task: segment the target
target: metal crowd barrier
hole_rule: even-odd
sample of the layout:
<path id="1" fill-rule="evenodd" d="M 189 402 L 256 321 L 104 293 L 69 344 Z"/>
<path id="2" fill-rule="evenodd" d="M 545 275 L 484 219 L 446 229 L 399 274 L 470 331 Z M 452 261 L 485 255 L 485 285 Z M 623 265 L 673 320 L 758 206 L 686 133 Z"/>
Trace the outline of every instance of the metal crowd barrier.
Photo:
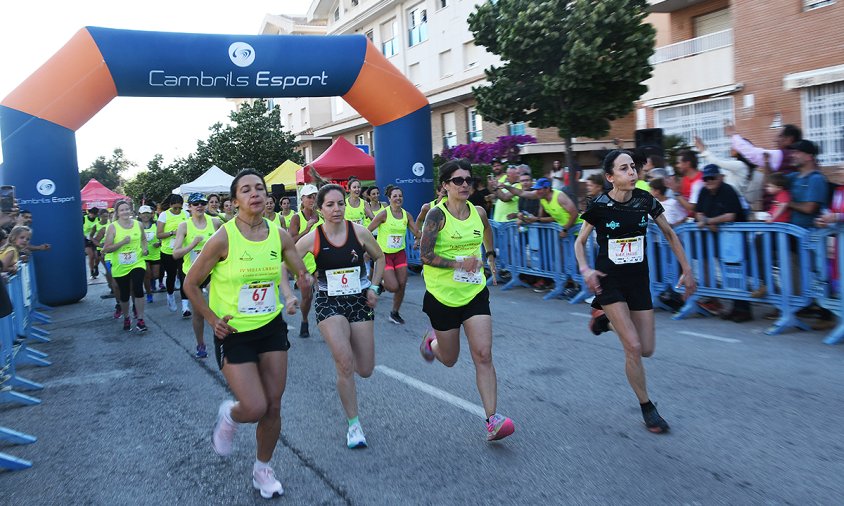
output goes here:
<path id="1" fill-rule="evenodd" d="M 818 303 L 823 307 L 833 312 L 839 320 L 838 326 L 831 331 L 823 341 L 827 344 L 836 344 L 844 341 L 844 302 L 841 295 L 841 275 L 844 271 L 844 229 L 844 225 L 837 225 L 829 228 L 814 230 L 812 238 L 812 245 L 814 250 L 815 270 L 819 274 L 814 285 L 814 290 Z"/>

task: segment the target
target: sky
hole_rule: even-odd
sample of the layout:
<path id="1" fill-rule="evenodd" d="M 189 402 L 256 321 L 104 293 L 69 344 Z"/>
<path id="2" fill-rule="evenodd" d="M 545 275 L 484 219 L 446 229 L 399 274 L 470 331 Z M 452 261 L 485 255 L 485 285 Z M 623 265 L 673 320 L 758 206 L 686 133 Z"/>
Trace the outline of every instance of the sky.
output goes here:
<path id="1" fill-rule="evenodd" d="M 0 47 L 4 48 L 0 61 L 0 99 L 5 97 L 61 48 L 77 31 L 85 26 L 162 31 L 253 35 L 258 33 L 265 14 L 305 14 L 311 0 L 246 0 L 222 2 L 217 0 L 146 0 L 142 2 L 129 2 L 114 0 L 1 0 L 0 5 Z M 127 176 L 143 169 L 156 153 L 163 153 L 165 163 L 193 152 L 197 141 L 208 138 L 208 128 L 215 122 L 227 122 L 233 103 L 224 99 L 117 97 L 76 132 L 79 169 L 87 168 L 99 156 L 110 157 L 115 148 L 122 147 L 126 158 L 140 166 Z"/>

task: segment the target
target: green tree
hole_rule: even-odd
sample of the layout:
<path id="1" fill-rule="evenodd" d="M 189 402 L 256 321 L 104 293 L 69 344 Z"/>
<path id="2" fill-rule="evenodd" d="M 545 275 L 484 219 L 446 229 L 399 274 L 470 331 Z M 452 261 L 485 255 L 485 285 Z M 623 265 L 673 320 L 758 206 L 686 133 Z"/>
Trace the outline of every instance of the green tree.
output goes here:
<path id="1" fill-rule="evenodd" d="M 608 133 L 611 121 L 623 117 L 632 111 L 634 103 L 647 89 L 642 83 L 650 77 L 652 68 L 648 62 L 653 50 L 655 29 L 645 22 L 647 0 L 489 0 L 477 7 L 467 20 L 477 43 L 501 58 L 502 64 L 485 70 L 490 85 L 473 88 L 480 112 L 487 120 L 499 123 L 524 121 L 537 128 L 557 128 L 560 137 L 565 140 L 567 160 L 574 160 L 569 139 L 578 136 L 600 138 Z"/>
<path id="2" fill-rule="evenodd" d="M 136 175 L 135 178 L 125 184 L 124 191 L 128 196 L 132 197 L 134 202 L 139 203 L 143 201 L 160 203 L 171 193 L 172 189 L 180 185 L 181 181 L 173 166 L 163 166 L 163 155 L 157 153 L 153 159 L 147 164 L 147 168 Z"/>
<path id="3" fill-rule="evenodd" d="M 113 152 L 111 158 L 107 160 L 105 156 L 98 157 L 89 167 L 80 172 L 80 189 L 84 187 L 92 178 L 97 180 L 111 190 L 115 190 L 125 181 L 120 175 L 131 167 L 137 166 L 137 164 L 126 159 L 122 148 L 116 148 Z"/>

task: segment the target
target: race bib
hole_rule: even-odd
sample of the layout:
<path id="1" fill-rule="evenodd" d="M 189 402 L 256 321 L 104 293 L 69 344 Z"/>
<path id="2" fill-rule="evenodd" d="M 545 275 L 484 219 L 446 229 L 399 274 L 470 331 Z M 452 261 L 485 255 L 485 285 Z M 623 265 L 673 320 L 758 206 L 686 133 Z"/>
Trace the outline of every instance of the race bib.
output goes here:
<path id="1" fill-rule="evenodd" d="M 171 249 L 175 249 L 175 238 L 171 238 L 169 242 L 169 248 Z"/>
<path id="2" fill-rule="evenodd" d="M 401 249 L 404 248 L 404 243 L 405 235 L 399 234 L 390 234 L 388 237 L 387 244 L 389 248 Z"/>
<path id="3" fill-rule="evenodd" d="M 355 267 L 334 269 L 326 271 L 326 275 L 328 291 L 328 296 L 334 296 L 358 294 L 361 292 L 360 271 L 360 266 Z"/>
<path id="4" fill-rule="evenodd" d="M 644 236 L 637 236 L 637 237 L 618 239 L 608 239 L 608 251 L 609 259 L 617 265 L 642 262 L 644 259 Z"/>
<path id="5" fill-rule="evenodd" d="M 195 264 L 198 257 L 201 251 L 202 250 L 197 250 L 195 249 L 190 251 L 190 262 L 191 264 Z"/>
<path id="6" fill-rule="evenodd" d="M 453 280 L 461 283 L 478 284 L 484 284 L 484 279 L 483 275 L 480 270 L 476 272 L 468 272 L 459 268 L 455 268 L 453 276 Z M 459 256 L 455 258 L 455 262 L 462 262 L 466 257 Z"/>
<path id="7" fill-rule="evenodd" d="M 146 239 L 149 244 L 152 244 L 156 239 L 155 234 L 156 236 L 156 234 L 155 230 L 151 229 L 145 231 L 145 233 Z"/>
<path id="8" fill-rule="evenodd" d="M 275 283 L 271 281 L 263 281 L 249 283 L 242 286 L 239 292 L 238 301 L 238 312 L 241 314 L 261 314 L 272 313 L 276 311 L 276 298 Z"/>
<path id="9" fill-rule="evenodd" d="M 124 252 L 118 252 L 118 263 L 122 265 L 131 265 L 137 263 L 138 259 L 138 255 L 136 251 L 128 251 Z"/>

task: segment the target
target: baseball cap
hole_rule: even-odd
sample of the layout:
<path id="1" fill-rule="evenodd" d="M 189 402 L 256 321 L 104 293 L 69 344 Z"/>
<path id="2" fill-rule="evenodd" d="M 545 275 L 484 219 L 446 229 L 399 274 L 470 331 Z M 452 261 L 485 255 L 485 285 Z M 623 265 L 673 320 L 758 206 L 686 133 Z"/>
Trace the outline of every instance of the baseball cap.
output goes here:
<path id="1" fill-rule="evenodd" d="M 195 192 L 190 194 L 187 200 L 188 204 L 194 204 L 192 203 L 202 202 L 207 203 L 207 199 L 204 194 L 197 192 Z"/>
<path id="2" fill-rule="evenodd" d="M 719 166 L 712 164 L 708 164 L 703 168 L 702 173 L 702 177 L 704 178 L 717 176 L 721 174 Z"/>
<path id="3" fill-rule="evenodd" d="M 789 149 L 798 151 L 809 154 L 815 156 L 819 154 L 819 149 L 817 145 L 813 142 L 806 139 L 802 139 L 789 146 Z"/>
<path id="4" fill-rule="evenodd" d="M 549 179 L 543 177 L 536 180 L 533 187 L 530 189 L 534 190 L 551 188 L 553 186 L 552 185 Z"/>
<path id="5" fill-rule="evenodd" d="M 147 205 L 141 205 L 138 211 L 140 213 L 151 213 L 153 212 L 151 207 Z"/>
<path id="6" fill-rule="evenodd" d="M 306 196 L 318 193 L 318 190 L 316 186 L 311 184 L 307 184 L 302 187 L 302 189 L 300 193 L 302 196 Z"/>

